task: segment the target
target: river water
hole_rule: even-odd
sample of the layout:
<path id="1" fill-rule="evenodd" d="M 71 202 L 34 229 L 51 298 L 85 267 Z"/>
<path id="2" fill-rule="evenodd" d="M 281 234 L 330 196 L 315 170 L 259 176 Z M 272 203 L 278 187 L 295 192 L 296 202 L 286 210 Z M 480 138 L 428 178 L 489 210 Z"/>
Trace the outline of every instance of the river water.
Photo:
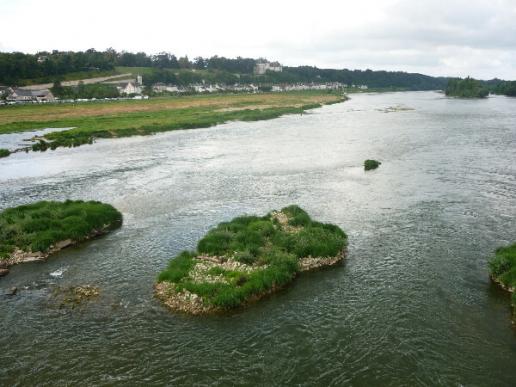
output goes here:
<path id="1" fill-rule="evenodd" d="M 124 213 L 124 226 L 110 235 L 61 252 L 44 263 L 17 265 L 0 283 L 0 295 L 15 285 L 20 289 L 15 297 L 0 296 L 0 386 L 132 385 L 383 385 L 510 386 L 516 381 L 516 331 L 511 327 L 510 297 L 490 283 L 486 264 L 496 247 L 516 240 L 516 99 L 493 97 L 483 100 L 448 99 L 433 91 L 377 94 L 356 94 L 347 102 L 314 110 L 310 114 L 285 116 L 274 120 L 248 123 L 234 122 L 207 129 L 177 131 L 151 136 L 99 141 L 94 145 L 43 153 L 18 153 L 0 161 L 0 209 L 43 199 L 94 199 L 111 203 Z M 222 316 L 194 317 L 168 312 L 153 296 L 152 287 L 158 272 L 181 250 L 194 248 L 197 240 L 213 225 L 243 213 L 261 213 L 293 203 L 301 205 L 317 220 L 339 224 L 349 234 L 349 254 L 342 267 L 301 275 L 291 287 L 245 310 Z M 75 308 L 61 307 L 52 295 L 53 288 L 84 284 L 96 285 L 102 290 L 98 299 Z M 365 173 L 361 165 L 367 157 L 383 161 L 380 169 Z"/>

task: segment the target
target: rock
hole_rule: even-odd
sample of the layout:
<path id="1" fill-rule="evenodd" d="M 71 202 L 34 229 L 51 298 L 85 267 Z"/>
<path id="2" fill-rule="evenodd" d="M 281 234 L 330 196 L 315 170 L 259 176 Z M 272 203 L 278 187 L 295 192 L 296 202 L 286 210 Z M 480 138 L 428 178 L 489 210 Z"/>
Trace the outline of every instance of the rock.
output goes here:
<path id="1" fill-rule="evenodd" d="M 5 268 L 0 268 L 0 277 L 2 277 L 8 274 L 9 273 L 9 269 Z"/>
<path id="2" fill-rule="evenodd" d="M 12 296 L 16 295 L 18 289 L 16 288 L 18 287 L 13 287 L 5 294 L 8 296 Z"/>

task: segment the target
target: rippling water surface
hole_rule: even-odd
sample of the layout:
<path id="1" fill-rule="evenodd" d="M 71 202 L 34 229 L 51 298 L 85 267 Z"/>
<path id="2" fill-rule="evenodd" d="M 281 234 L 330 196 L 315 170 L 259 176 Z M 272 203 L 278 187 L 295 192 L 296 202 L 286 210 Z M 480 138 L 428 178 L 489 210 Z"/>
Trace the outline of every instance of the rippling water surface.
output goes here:
<path id="1" fill-rule="evenodd" d="M 269 121 L 225 124 L 214 128 L 172 132 L 154 136 L 100 141 L 92 146 L 41 153 L 19 153 L 0 161 L 0 209 L 42 199 L 94 199 L 112 203 L 123 212 L 125 224 L 118 231 L 77 248 L 67 249 L 43 263 L 19 265 L 0 281 L 0 294 L 15 285 L 20 289 L 15 297 L 0 297 L 0 385 L 335 385 L 457 385 L 510 386 L 516 381 L 516 331 L 511 327 L 509 297 L 489 283 L 486 263 L 497 246 L 516 240 L 516 99 L 494 97 L 484 100 L 447 99 L 436 92 L 353 95 L 348 102 Z M 157 272 L 179 251 L 192 248 L 209 227 L 243 213 L 261 213 L 293 203 L 299 204 L 319 220 L 336 223 L 348 232 L 350 242 L 348 260 L 339 268 L 303 275 L 288 289 L 248 309 L 225 316 L 201 318 L 170 313 L 153 298 L 152 288 Z M 76 308 L 60 308 L 51 294 L 55 286 L 91 284 L 102 288 L 98 300 Z M 368 157 L 383 161 L 379 170 L 364 173 L 361 162 Z M 391 105 L 414 109 L 386 113 Z"/>

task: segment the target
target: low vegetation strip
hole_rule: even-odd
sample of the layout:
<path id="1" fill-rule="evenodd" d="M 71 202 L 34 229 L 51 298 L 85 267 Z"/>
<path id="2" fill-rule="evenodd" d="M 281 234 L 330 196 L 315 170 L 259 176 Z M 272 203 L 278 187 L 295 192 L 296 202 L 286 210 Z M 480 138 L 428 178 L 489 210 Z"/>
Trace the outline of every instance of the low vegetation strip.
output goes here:
<path id="1" fill-rule="evenodd" d="M 492 280 L 506 290 L 512 293 L 512 302 L 513 308 L 516 308 L 516 291 L 515 293 L 516 285 L 516 243 L 505 247 L 501 247 L 496 250 L 495 258 L 489 262 L 491 276 Z"/>
<path id="2" fill-rule="evenodd" d="M 121 225 L 122 221 L 122 214 L 110 205 L 94 201 L 73 201 L 69 200 L 64 202 L 43 201 L 4 210 L 0 214 L 0 262 L 3 271 L 8 266 L 19 263 L 46 259 L 49 255 L 66 247 L 103 234 Z"/>
<path id="3" fill-rule="evenodd" d="M 202 314 L 225 311 L 245 305 L 277 290 L 292 282 L 299 272 L 336 264 L 342 260 L 347 242 L 346 234 L 337 226 L 313 221 L 306 212 L 297 206 L 293 205 L 278 211 L 273 211 L 263 217 L 253 216 L 238 217 L 229 222 L 224 222 L 208 232 L 206 236 L 199 241 L 195 252 L 184 251 L 169 262 L 168 267 L 159 274 L 155 290 L 157 297 L 173 310 L 195 314 Z"/>
<path id="4" fill-rule="evenodd" d="M 140 113 L 149 114 L 171 110 L 206 108 L 214 110 L 218 109 L 238 107 L 242 109 L 258 109 L 263 106 L 274 107 L 299 107 L 312 104 L 325 104 L 342 101 L 344 96 L 340 93 L 325 91 L 295 91 L 280 93 L 236 94 L 219 94 L 159 97 L 146 100 L 103 101 L 86 103 L 70 104 L 48 104 L 8 106 L 0 108 L 0 134 L 24 131 L 47 127 L 52 127 L 48 124 L 67 120 L 82 119 L 88 117 L 110 117 L 115 119 L 130 113 Z"/>
<path id="5" fill-rule="evenodd" d="M 50 133 L 40 138 L 31 148 L 35 151 L 43 151 L 60 147 L 73 147 L 92 143 L 99 138 L 110 138 L 152 134 L 159 132 L 181 129 L 203 128 L 234 120 L 249 121 L 271 119 L 287 114 L 302 113 L 306 110 L 328 104 L 340 102 L 346 99 L 342 94 L 317 91 L 304 92 L 246 95 L 229 95 L 182 97 L 176 97 L 147 101 L 114 102 L 94 104 L 87 106 L 27 106 L 8 108 L 0 110 L 0 133 L 6 133 L 45 128 L 62 128 L 70 127 L 74 129 Z M 96 106 L 103 114 L 99 115 L 95 110 Z M 55 107 L 55 114 L 51 114 Z"/>

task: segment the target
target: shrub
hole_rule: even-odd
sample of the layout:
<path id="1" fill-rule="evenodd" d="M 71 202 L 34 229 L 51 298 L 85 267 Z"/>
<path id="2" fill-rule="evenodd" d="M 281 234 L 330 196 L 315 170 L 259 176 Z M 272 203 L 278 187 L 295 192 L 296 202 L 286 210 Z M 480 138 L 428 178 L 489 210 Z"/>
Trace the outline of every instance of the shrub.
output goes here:
<path id="1" fill-rule="evenodd" d="M 380 165 L 382 163 L 376 160 L 368 159 L 364 161 L 364 168 L 366 171 L 378 168 Z"/>

